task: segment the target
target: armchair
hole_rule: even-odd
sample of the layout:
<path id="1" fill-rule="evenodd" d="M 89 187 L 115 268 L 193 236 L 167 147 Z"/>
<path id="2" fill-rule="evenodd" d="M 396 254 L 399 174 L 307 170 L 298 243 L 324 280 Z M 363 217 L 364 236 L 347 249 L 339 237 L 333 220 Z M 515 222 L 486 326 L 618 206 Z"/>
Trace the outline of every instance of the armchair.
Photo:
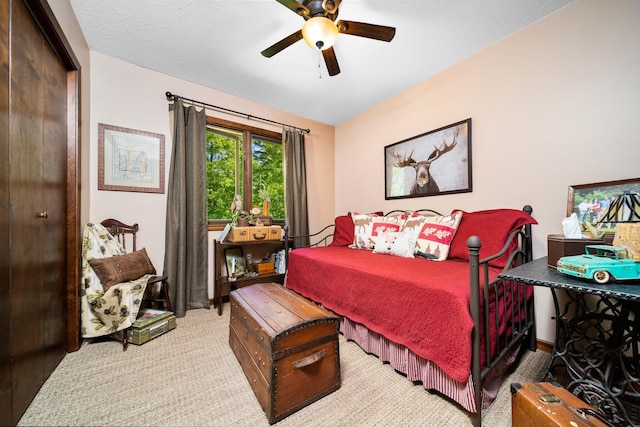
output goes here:
<path id="1" fill-rule="evenodd" d="M 142 304 L 151 306 L 151 308 L 155 308 L 164 309 L 168 311 L 172 311 L 168 288 L 168 277 L 163 275 L 154 275 L 149 278 Z M 133 251 L 137 251 L 136 241 L 136 237 L 139 230 L 138 224 L 128 225 L 116 219 L 110 218 L 101 222 L 101 225 L 105 227 L 114 238 L 121 244 L 125 251 L 129 245 L 126 240 L 129 240 Z M 126 238 L 130 235 L 130 239 Z"/>
<path id="2" fill-rule="evenodd" d="M 125 255 L 125 251 L 121 244 L 100 224 L 94 224 L 88 223 L 84 230 L 82 252 L 81 313 L 81 334 L 83 338 L 94 338 L 112 334 L 123 329 L 123 350 L 126 350 L 128 342 L 128 329 L 136 319 L 150 274 L 145 274 L 136 279 L 119 282 L 107 287 L 103 284 L 89 262 L 93 260 L 107 259 L 111 257 Z"/>

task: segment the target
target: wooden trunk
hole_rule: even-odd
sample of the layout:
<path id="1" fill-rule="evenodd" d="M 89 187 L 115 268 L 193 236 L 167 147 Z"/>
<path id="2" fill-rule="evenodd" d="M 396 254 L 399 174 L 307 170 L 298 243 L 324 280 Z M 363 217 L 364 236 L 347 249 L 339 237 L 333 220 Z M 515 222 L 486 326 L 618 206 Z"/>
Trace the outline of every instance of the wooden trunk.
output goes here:
<path id="1" fill-rule="evenodd" d="M 251 285 L 231 292 L 230 345 L 271 424 L 280 420 L 339 388 L 341 383 L 338 338 L 338 317 L 279 284 L 271 283 Z"/>
<path id="2" fill-rule="evenodd" d="M 511 385 L 512 401 L 512 427 L 549 427 L 562 426 L 585 427 L 604 427 L 608 425 L 594 409 L 562 387 L 554 383 L 544 382 L 534 383 L 516 383 Z"/>

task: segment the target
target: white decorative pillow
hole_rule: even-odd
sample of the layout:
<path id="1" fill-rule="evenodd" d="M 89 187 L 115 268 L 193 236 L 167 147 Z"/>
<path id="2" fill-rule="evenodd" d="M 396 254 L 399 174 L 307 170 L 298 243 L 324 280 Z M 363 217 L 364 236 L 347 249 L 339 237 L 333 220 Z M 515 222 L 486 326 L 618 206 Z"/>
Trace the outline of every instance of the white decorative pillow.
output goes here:
<path id="1" fill-rule="evenodd" d="M 388 232 L 376 237 L 375 241 L 376 241 L 373 253 L 388 254 L 403 257 L 414 258 L 414 254 L 416 245 L 416 233 L 411 231 L 402 231 L 400 232 Z"/>
<path id="2" fill-rule="evenodd" d="M 462 218 L 462 212 L 458 211 L 448 216 L 432 216 L 412 215 L 405 223 L 404 230 L 409 230 L 417 232 L 416 249 L 416 254 L 423 256 L 435 261 L 441 261 L 446 260 L 448 255 L 450 246 Z"/>
<path id="3" fill-rule="evenodd" d="M 375 246 L 377 237 L 387 232 L 397 232 L 401 231 L 407 216 L 403 214 L 389 217 L 355 213 L 352 217 L 354 224 L 354 241 L 351 248 L 372 250 Z"/>

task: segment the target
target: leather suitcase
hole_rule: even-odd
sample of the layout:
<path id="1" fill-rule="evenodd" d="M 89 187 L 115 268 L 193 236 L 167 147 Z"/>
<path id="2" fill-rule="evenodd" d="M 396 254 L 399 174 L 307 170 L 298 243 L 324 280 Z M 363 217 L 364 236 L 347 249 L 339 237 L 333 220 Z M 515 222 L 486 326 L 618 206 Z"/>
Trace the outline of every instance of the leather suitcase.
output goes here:
<path id="1" fill-rule="evenodd" d="M 276 241 L 281 239 L 282 229 L 279 225 L 272 225 L 270 226 L 259 226 L 237 227 L 232 227 L 230 231 L 228 239 L 232 242 L 242 242 L 263 241 L 267 240 Z"/>
<path id="2" fill-rule="evenodd" d="M 512 427 L 554 427 L 558 426 L 585 427 L 606 427 L 611 426 L 593 408 L 565 389 L 557 384 L 548 382 L 535 382 L 531 383 L 515 383 L 511 385 L 512 403 Z"/>
<path id="3" fill-rule="evenodd" d="M 141 345 L 167 332 L 176 328 L 176 318 L 173 312 L 166 311 L 147 308 L 143 308 L 139 310 L 137 319 L 130 329 L 128 342 L 137 345 Z M 113 334 L 115 339 L 122 340 L 123 336 L 123 331 L 119 331 Z"/>
<path id="4" fill-rule="evenodd" d="M 231 310 L 229 343 L 271 425 L 339 388 L 341 384 L 338 338 L 339 318 L 331 313 L 279 284 L 271 283 L 253 285 L 232 291 L 230 295 Z"/>

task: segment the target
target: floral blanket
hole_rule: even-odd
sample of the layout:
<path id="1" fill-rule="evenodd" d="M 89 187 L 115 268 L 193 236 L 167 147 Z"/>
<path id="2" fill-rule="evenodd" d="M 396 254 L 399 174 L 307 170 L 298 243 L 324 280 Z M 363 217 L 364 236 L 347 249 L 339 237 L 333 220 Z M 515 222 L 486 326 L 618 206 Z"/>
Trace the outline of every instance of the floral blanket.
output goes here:
<path id="1" fill-rule="evenodd" d="M 87 260 L 126 254 L 125 250 L 120 244 L 102 225 L 89 223 L 85 228 L 83 237 L 82 256 L 81 301 L 81 333 L 83 338 L 90 338 L 107 335 L 128 328 L 136 320 L 144 292 L 150 275 L 146 275 L 134 281 L 120 283 L 111 287 L 105 292 L 100 281 Z"/>

